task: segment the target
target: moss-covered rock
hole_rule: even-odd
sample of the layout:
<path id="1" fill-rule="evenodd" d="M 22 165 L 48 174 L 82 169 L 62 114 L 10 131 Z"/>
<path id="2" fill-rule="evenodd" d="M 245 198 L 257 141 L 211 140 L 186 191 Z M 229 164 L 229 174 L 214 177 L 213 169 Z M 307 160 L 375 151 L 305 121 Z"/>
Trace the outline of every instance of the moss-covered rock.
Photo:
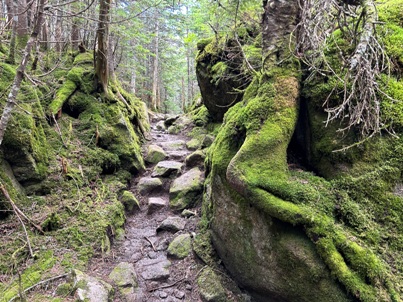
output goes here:
<path id="1" fill-rule="evenodd" d="M 125 207 L 129 212 L 134 210 L 133 209 L 136 207 L 140 207 L 139 201 L 137 199 L 132 192 L 126 190 L 122 192 L 121 201 Z"/>
<path id="2" fill-rule="evenodd" d="M 172 242 L 169 244 L 168 249 L 167 251 L 169 256 L 180 259 L 186 258 L 190 253 L 192 251 L 192 247 L 191 244 L 192 240 L 190 234 L 181 234 L 174 238 Z"/>
<path id="3" fill-rule="evenodd" d="M 208 302 L 226 302 L 230 300 L 226 296 L 226 292 L 224 288 L 221 283 L 220 277 L 209 267 L 204 267 L 199 276 L 197 280 L 201 297 L 203 301 Z"/>

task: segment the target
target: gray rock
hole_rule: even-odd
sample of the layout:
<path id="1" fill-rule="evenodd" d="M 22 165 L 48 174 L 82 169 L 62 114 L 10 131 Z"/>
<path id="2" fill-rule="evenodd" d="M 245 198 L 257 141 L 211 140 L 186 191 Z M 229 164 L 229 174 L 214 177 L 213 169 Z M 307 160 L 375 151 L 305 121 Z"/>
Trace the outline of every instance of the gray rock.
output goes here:
<path id="1" fill-rule="evenodd" d="M 214 141 L 215 137 L 211 135 L 206 135 L 203 139 L 201 145 L 202 148 L 206 148 L 211 146 Z"/>
<path id="2" fill-rule="evenodd" d="M 202 150 L 197 150 L 186 157 L 185 161 L 185 165 L 190 168 L 198 166 L 203 166 L 206 155 L 205 154 Z"/>
<path id="3" fill-rule="evenodd" d="M 154 191 L 163 189 L 162 188 L 162 181 L 158 178 L 152 178 L 146 177 L 140 179 L 138 185 L 138 190 L 142 195 L 153 192 Z"/>
<path id="4" fill-rule="evenodd" d="M 172 232 L 176 232 L 184 229 L 187 221 L 179 217 L 174 216 L 170 216 L 172 217 L 169 217 L 163 221 L 162 221 L 161 225 L 157 228 L 157 232 L 160 231 L 164 230 Z"/>
<path id="5" fill-rule="evenodd" d="M 182 163 L 175 161 L 161 161 L 155 166 L 151 176 L 154 177 L 168 177 L 172 175 L 174 176 L 180 173 L 182 169 L 183 165 Z"/>
<path id="6" fill-rule="evenodd" d="M 176 115 L 168 117 L 167 117 L 165 121 L 164 122 L 165 127 L 167 128 L 171 126 L 178 120 L 179 116 L 180 115 Z"/>
<path id="7" fill-rule="evenodd" d="M 171 186 L 169 193 L 170 195 L 170 207 L 175 210 L 182 210 L 186 208 L 191 207 L 201 200 L 201 196 L 203 188 L 204 178 L 202 172 L 197 167 L 190 170 L 176 179 Z"/>
<path id="8" fill-rule="evenodd" d="M 165 150 L 173 150 L 184 149 L 186 144 L 184 140 L 173 140 L 175 141 L 161 142 L 159 145 Z"/>
<path id="9" fill-rule="evenodd" d="M 183 298 L 184 300 L 185 294 L 184 292 L 177 289 L 174 291 L 174 296 L 177 298 L 182 300 Z"/>
<path id="10" fill-rule="evenodd" d="M 162 299 L 166 299 L 168 296 L 168 294 L 166 292 L 162 291 L 159 293 L 159 297 Z"/>
<path id="11" fill-rule="evenodd" d="M 197 281 L 198 283 L 200 296 L 201 296 L 203 301 L 210 302 L 225 302 L 227 301 L 226 297 L 226 293 L 224 288 L 221 283 L 220 277 L 209 267 L 205 267 L 200 274 Z"/>
<path id="12" fill-rule="evenodd" d="M 187 209 L 184 209 L 181 214 L 182 217 L 184 217 L 188 218 L 194 216 L 198 215 L 197 214 L 196 212 L 191 211 Z"/>
<path id="13" fill-rule="evenodd" d="M 133 264 L 126 262 L 121 262 L 115 267 L 109 275 L 109 279 L 113 280 L 118 287 L 130 287 L 134 288 L 138 286 L 137 276 L 136 275 Z"/>
<path id="14" fill-rule="evenodd" d="M 113 289 L 111 285 L 105 282 L 94 277 L 88 275 L 78 270 L 73 271 L 74 284 L 77 284 L 76 296 L 78 301 L 95 302 L 106 302 L 111 301 L 112 296 L 113 292 Z"/>
<path id="15" fill-rule="evenodd" d="M 169 270 L 170 265 L 171 267 L 171 262 L 164 257 L 160 257 L 162 258 L 154 259 L 146 259 L 138 262 L 137 265 L 137 271 L 140 271 L 141 276 L 146 280 L 150 280 L 157 281 L 168 279 L 170 275 Z"/>
<path id="16" fill-rule="evenodd" d="M 169 256 L 179 259 L 181 259 L 185 258 L 191 253 L 192 249 L 191 241 L 192 241 L 190 234 L 182 234 L 174 238 L 174 239 L 170 244 L 167 251 Z"/>
<path id="17" fill-rule="evenodd" d="M 147 149 L 147 155 L 146 153 L 145 161 L 149 163 L 155 164 L 163 160 L 167 157 L 167 155 L 163 149 L 159 146 L 155 145 L 149 145 Z"/>
<path id="18" fill-rule="evenodd" d="M 148 209 L 147 214 L 151 215 L 152 214 L 157 211 L 165 207 L 167 203 L 163 198 L 155 197 L 150 197 L 148 200 Z"/>
<path id="19" fill-rule="evenodd" d="M 196 150 L 200 148 L 201 147 L 201 143 L 202 143 L 198 138 L 194 138 L 192 139 L 186 143 L 186 145 L 187 149 L 192 150 Z"/>
<path id="20" fill-rule="evenodd" d="M 155 125 L 157 126 L 155 126 L 157 130 L 163 131 L 166 130 L 166 125 L 165 127 L 164 121 L 160 121 Z"/>
<path id="21" fill-rule="evenodd" d="M 172 151 L 168 151 L 167 153 L 169 158 L 173 160 L 182 161 L 186 158 L 185 157 L 189 154 L 189 151 L 185 150 L 181 151 L 174 150 Z"/>

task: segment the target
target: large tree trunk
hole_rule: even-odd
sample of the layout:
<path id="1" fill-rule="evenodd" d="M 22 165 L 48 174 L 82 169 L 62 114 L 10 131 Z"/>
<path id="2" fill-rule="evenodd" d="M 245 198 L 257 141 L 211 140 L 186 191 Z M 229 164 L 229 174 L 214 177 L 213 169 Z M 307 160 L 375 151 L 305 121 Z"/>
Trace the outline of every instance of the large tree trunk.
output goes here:
<path id="1" fill-rule="evenodd" d="M 11 114 L 15 106 L 17 97 L 24 74 L 31 52 L 33 46 L 34 46 L 41 29 L 43 18 L 43 13 L 44 5 L 46 0 L 39 0 L 37 7 L 37 12 L 36 17 L 34 21 L 34 27 L 30 37 L 26 45 L 23 56 L 22 60 L 17 70 L 17 72 L 12 85 L 11 90 L 8 96 L 7 102 L 4 108 L 0 121 L 0 145 L 2 143 L 7 125 L 11 117 Z"/>
<path id="2" fill-rule="evenodd" d="M 107 88 L 109 77 L 108 51 L 109 26 L 110 16 L 110 10 L 111 0 L 100 0 L 99 22 L 98 27 L 97 34 L 98 48 L 96 54 L 95 79 L 95 84 L 98 90 L 102 91 L 107 93 Z"/>
<path id="3" fill-rule="evenodd" d="M 268 1 L 264 1 L 264 11 L 262 23 L 263 52 L 265 64 L 271 65 L 284 59 L 287 55 L 287 50 L 289 49 L 290 35 L 295 28 L 297 21 L 299 9 L 300 8 L 298 0 L 275 0 Z"/>

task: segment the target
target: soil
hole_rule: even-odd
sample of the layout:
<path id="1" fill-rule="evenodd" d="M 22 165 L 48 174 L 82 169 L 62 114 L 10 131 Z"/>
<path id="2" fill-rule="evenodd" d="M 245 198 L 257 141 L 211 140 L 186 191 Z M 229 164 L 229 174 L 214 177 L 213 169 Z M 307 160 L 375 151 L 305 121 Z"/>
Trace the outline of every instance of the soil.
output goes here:
<path id="1" fill-rule="evenodd" d="M 88 274 L 102 279 L 111 284 L 114 283 L 106 277 L 118 263 L 123 262 L 133 263 L 138 279 L 139 286 L 136 293 L 130 300 L 137 302 L 167 301 L 171 302 L 180 301 L 201 301 L 196 281 L 199 273 L 203 266 L 201 262 L 194 253 L 181 260 L 167 256 L 167 248 L 169 243 L 180 234 L 188 233 L 196 237 L 198 223 L 200 219 L 200 205 L 190 210 L 197 214 L 189 218 L 182 217 L 186 222 L 185 228 L 174 233 L 169 231 L 156 231 L 163 220 L 174 216 L 181 217 L 181 213 L 173 212 L 169 207 L 169 187 L 175 177 L 163 178 L 163 189 L 152 193 L 140 194 L 137 188 L 138 181 L 144 177 L 150 177 L 155 165 L 148 165 L 146 170 L 132 180 L 130 190 L 140 202 L 140 208 L 135 209 L 133 213 L 127 215 L 124 240 L 114 242 L 110 255 L 101 259 L 93 259 L 87 271 Z M 192 153 L 183 143 L 172 148 L 166 147 L 172 142 L 181 141 L 185 142 L 190 139 L 186 135 L 186 129 L 178 134 L 169 134 L 165 131 L 160 131 L 156 129 L 155 123 L 152 124 L 149 141 L 144 147 L 144 152 L 150 143 L 161 146 L 168 155 L 168 160 L 183 162 L 188 154 Z M 167 204 L 161 209 L 148 215 L 148 197 L 161 197 Z M 160 273 L 161 264 L 170 260 L 169 275 Z M 119 292 L 116 287 L 114 301 L 127 301 L 126 297 L 119 296 Z M 188 170 L 183 164 L 182 174 Z"/>

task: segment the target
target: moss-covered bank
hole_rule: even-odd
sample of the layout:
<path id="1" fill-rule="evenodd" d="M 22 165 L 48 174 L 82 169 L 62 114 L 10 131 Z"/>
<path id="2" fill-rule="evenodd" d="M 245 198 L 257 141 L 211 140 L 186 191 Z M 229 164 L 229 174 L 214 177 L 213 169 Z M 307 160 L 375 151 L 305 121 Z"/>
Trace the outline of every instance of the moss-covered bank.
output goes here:
<path id="1" fill-rule="evenodd" d="M 14 113 L 1 148 L 1 162 L 0 175 L 1 181 L 18 207 L 38 225 L 42 227 L 43 234 L 28 227 L 28 234 L 35 257 L 31 260 L 23 231 L 12 212 L 2 216 L 0 227 L 4 234 L 0 251 L 0 273 L 4 276 L 0 285 L 0 301 L 8 301 L 20 291 L 45 278 L 64 273 L 73 268 L 85 268 L 90 257 L 109 253 L 111 241 L 122 236 L 125 219 L 125 210 L 121 200 L 131 176 L 144 168 L 140 147 L 144 132 L 148 129 L 145 107 L 142 102 L 122 89 L 117 79 L 110 82 L 108 94 L 99 94 L 93 90 L 93 78 L 92 55 L 88 53 L 66 54 L 66 71 L 59 70 L 42 78 L 37 87 L 25 81 L 19 95 L 19 106 Z M 15 74 L 15 66 L 0 62 L 0 85 L 6 92 Z M 7 200 L 1 195 L 1 209 L 10 209 Z M 53 301 L 51 297 L 41 296 L 42 301 Z M 21 287 L 18 280 L 17 272 L 22 274 Z M 6 93 L 1 95 L 1 103 L 5 102 Z M 43 68 L 47 68 L 48 61 L 45 57 Z"/>

